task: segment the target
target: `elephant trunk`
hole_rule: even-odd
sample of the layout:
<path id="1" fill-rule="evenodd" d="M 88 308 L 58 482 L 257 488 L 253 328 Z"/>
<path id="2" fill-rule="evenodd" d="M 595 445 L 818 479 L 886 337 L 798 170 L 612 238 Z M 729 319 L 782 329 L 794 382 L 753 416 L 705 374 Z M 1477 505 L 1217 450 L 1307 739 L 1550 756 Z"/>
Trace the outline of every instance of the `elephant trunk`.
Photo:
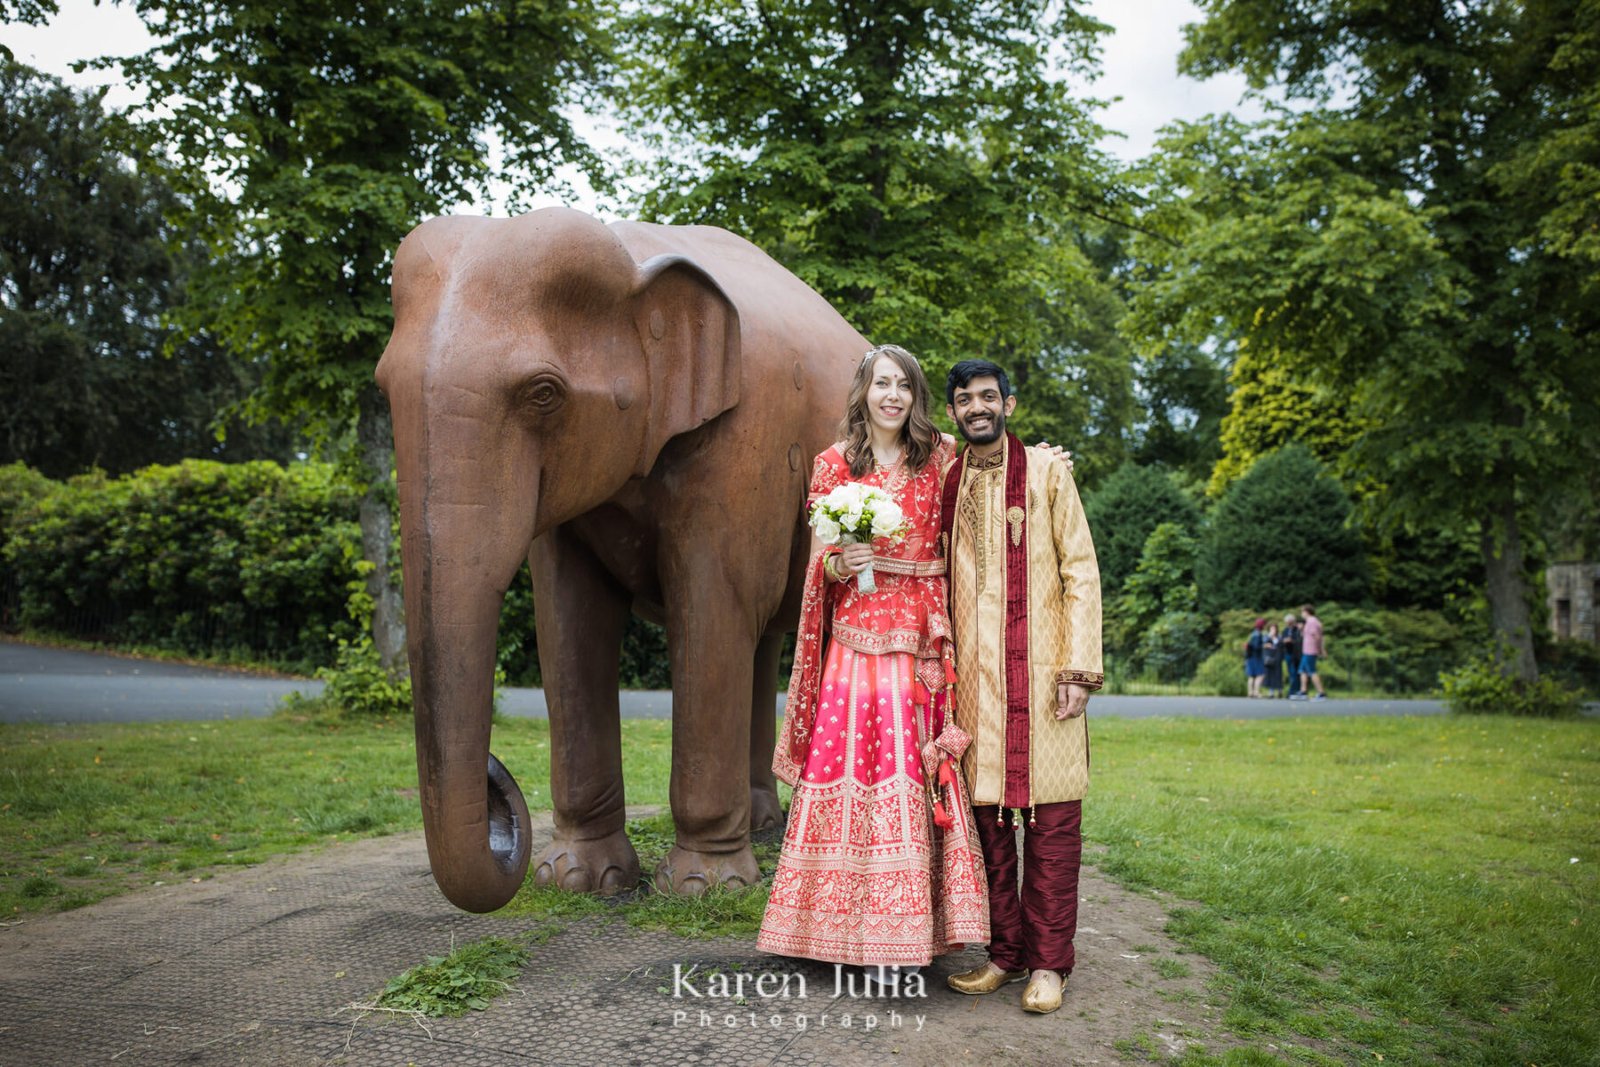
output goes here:
<path id="1" fill-rule="evenodd" d="M 429 501 L 408 501 L 402 491 L 403 545 L 409 657 L 411 661 L 420 798 L 430 862 L 437 884 L 450 901 L 466 911 L 488 912 L 506 905 L 521 887 L 530 861 L 529 811 L 516 781 L 489 751 L 498 622 L 504 595 L 521 557 L 514 538 L 498 542 L 466 524 L 428 516 Z M 434 502 L 437 511 L 469 518 L 477 509 Z"/>

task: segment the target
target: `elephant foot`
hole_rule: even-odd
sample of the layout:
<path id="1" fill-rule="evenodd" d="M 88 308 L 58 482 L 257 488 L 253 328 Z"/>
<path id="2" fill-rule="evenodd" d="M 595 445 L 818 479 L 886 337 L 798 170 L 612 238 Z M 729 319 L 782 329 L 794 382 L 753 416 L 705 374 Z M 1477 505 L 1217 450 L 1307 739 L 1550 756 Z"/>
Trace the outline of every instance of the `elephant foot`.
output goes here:
<path id="1" fill-rule="evenodd" d="M 625 832 L 620 830 L 604 837 L 581 840 L 556 838 L 540 857 L 535 874 L 535 885 L 552 886 L 568 891 L 609 896 L 630 891 L 638 887 L 642 874 L 637 855 Z"/>
<path id="2" fill-rule="evenodd" d="M 755 885 L 761 881 L 760 871 L 748 842 L 743 848 L 732 852 L 706 853 L 674 846 L 655 871 L 655 885 L 659 892 L 701 897 L 710 888 L 718 886 L 734 889 Z"/>
<path id="3" fill-rule="evenodd" d="M 772 829 L 782 829 L 784 822 L 784 815 L 776 790 L 771 788 L 751 787 L 751 798 L 750 828 L 753 835 Z"/>

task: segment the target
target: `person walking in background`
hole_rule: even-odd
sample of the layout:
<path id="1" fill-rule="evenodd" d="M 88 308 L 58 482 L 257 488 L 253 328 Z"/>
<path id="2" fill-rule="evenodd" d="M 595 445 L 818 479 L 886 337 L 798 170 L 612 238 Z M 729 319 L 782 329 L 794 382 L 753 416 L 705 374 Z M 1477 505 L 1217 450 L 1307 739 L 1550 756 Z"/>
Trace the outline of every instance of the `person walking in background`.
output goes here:
<path id="1" fill-rule="evenodd" d="M 1283 645 L 1276 623 L 1269 623 L 1264 636 L 1263 659 L 1265 670 L 1265 680 L 1264 685 L 1271 698 L 1280 698 L 1283 694 L 1283 675 L 1282 671 Z"/>
<path id="2" fill-rule="evenodd" d="M 1303 633 L 1297 617 L 1291 612 L 1284 615 L 1284 625 L 1280 635 L 1280 647 L 1283 653 L 1283 666 L 1287 679 L 1288 699 L 1295 699 L 1300 690 L 1299 668 L 1302 651 L 1302 641 Z"/>
<path id="3" fill-rule="evenodd" d="M 1310 688 L 1314 684 L 1317 691 L 1315 699 L 1319 701 L 1327 699 L 1318 668 L 1318 660 L 1324 654 L 1325 642 L 1323 624 L 1316 614 L 1314 605 L 1303 605 L 1301 610 L 1304 620 L 1302 650 L 1299 668 L 1301 687 L 1300 700 L 1309 699 Z"/>
<path id="4" fill-rule="evenodd" d="M 1260 698 L 1263 678 L 1265 674 L 1264 656 L 1265 648 L 1264 629 L 1266 622 L 1265 618 L 1256 618 L 1252 632 L 1244 643 L 1245 671 L 1247 682 L 1247 696 L 1251 698 Z"/>

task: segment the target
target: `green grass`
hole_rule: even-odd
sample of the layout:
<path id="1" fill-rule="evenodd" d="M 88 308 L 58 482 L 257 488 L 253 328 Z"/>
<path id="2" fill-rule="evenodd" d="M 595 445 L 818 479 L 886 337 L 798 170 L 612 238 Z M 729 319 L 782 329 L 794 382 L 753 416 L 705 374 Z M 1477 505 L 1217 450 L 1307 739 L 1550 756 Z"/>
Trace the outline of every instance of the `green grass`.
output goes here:
<path id="1" fill-rule="evenodd" d="M 206 876 L 221 867 L 257 863 L 269 857 L 338 841 L 420 828 L 413 728 L 409 719 L 367 721 L 279 716 L 267 719 L 188 723 L 60 726 L 0 725 L 0 916 L 70 909 L 140 886 Z M 544 721 L 517 719 L 495 724 L 492 747 L 517 778 L 531 808 L 548 808 L 549 727 Z M 628 724 L 629 752 L 625 762 L 629 801 L 642 804 L 665 804 L 670 769 L 668 722 L 640 722 Z"/>
<path id="2" fill-rule="evenodd" d="M 1084 809 L 1090 860 L 1126 885 L 1160 889 L 1179 899 L 1168 928 L 1185 948 L 1214 960 L 1227 1024 L 1255 1045 L 1220 1062 L 1270 1063 L 1269 1042 L 1293 1063 L 1600 1064 L 1600 917 L 1600 721 L 1365 717 L 1254 721 L 1098 719 L 1093 726 L 1094 787 Z M 113 893 L 345 839 L 417 828 L 415 749 L 409 721 L 363 722 L 280 718 L 209 723 L 55 727 L 0 726 L 0 915 L 72 908 Z M 525 888 L 509 910 L 554 927 L 564 920 L 599 914 L 690 935 L 753 932 L 766 898 L 762 889 L 689 901 L 642 890 L 611 902 Z M 669 773 L 669 723 L 629 720 L 623 726 L 629 803 L 665 805 Z M 548 806 L 548 728 L 542 721 L 512 720 L 495 725 L 494 746 L 536 809 Z M 628 825 L 647 876 L 670 843 L 670 820 L 663 814 Z M 1161 974 L 1178 976 L 1187 963 L 1158 960 Z M 757 853 L 766 872 L 776 859 L 771 841 Z"/>
<path id="3" fill-rule="evenodd" d="M 432 957 L 391 980 L 374 1002 L 379 1007 L 431 1017 L 458 1016 L 470 1010 L 484 1010 L 490 1001 L 510 988 L 528 957 L 524 939 L 488 937 L 456 948 L 445 957 Z"/>
<path id="4" fill-rule="evenodd" d="M 1316 718 L 1242 722 L 1102 719 L 1094 724 L 1094 783 L 1084 817 L 1092 860 L 1118 880 L 1194 902 L 1174 910 L 1168 932 L 1218 964 L 1228 1026 L 1262 1045 L 1268 1040 L 1300 1062 L 1503 1064 L 1600 1064 L 1600 921 L 1594 910 L 1600 885 L 1600 723 L 1467 718 Z"/>
<path id="5" fill-rule="evenodd" d="M 653 871 L 672 846 L 674 838 L 670 813 L 629 821 L 626 831 L 640 859 L 641 879 L 638 889 L 610 898 L 592 898 L 534 885 L 532 870 L 524 886 L 501 914 L 526 916 L 542 920 L 598 916 L 608 919 L 620 918 L 639 928 L 669 931 L 686 937 L 755 936 L 764 912 L 768 894 L 766 885 L 740 890 L 715 889 L 698 899 L 657 893 L 652 886 Z M 757 836 L 752 845 L 763 877 L 768 879 L 776 868 L 781 841 L 776 831 Z"/>

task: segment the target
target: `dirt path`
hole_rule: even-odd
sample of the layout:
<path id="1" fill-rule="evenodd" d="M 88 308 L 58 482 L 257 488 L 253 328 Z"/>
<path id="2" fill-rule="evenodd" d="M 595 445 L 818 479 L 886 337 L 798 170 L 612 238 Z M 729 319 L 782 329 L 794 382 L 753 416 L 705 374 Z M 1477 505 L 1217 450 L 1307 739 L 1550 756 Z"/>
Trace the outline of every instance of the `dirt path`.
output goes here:
<path id="1" fill-rule="evenodd" d="M 1238 1043 L 1220 1030 L 1221 1009 L 1207 995 L 1208 962 L 1180 951 L 1163 933 L 1164 902 L 1126 892 L 1088 867 L 1083 882 L 1077 964 L 1062 1011 L 1042 1018 L 1019 1010 L 1020 984 L 988 997 L 964 998 L 945 989 L 944 975 L 982 962 L 981 949 L 935 961 L 925 995 L 871 999 L 834 994 L 833 968 L 766 956 L 741 939 L 696 941 L 597 920 L 574 922 L 537 947 L 518 987 L 482 1013 L 427 1023 L 349 1011 L 403 970 L 467 940 L 522 932 L 535 922 L 462 914 L 434 887 L 420 833 L 350 843 L 197 882 L 152 888 L 69 913 L 33 918 L 0 930 L 0 1064 L 402 1064 L 435 1065 L 788 1064 L 951 1063 L 1114 1064 L 1164 1059 L 1194 1042 L 1214 1050 Z M 790 998 L 695 998 L 673 982 L 675 965 L 705 995 L 707 972 L 743 973 L 804 976 L 789 981 Z M 547 814 L 535 837 L 549 837 Z"/>

